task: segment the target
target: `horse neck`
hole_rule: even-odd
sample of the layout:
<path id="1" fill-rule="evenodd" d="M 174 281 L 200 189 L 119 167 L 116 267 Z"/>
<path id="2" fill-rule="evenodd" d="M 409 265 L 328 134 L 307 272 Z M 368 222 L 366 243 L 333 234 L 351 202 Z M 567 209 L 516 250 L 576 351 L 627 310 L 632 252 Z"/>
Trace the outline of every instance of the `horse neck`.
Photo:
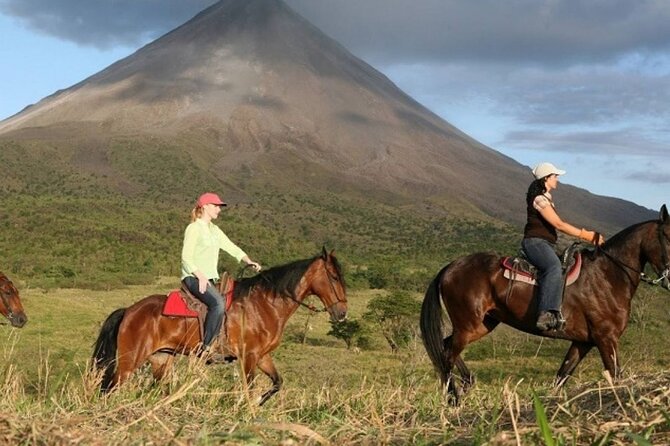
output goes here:
<path id="1" fill-rule="evenodd" d="M 650 260 L 649 253 L 649 243 L 656 240 L 657 232 L 656 234 L 657 225 L 657 221 L 649 221 L 637 225 L 628 237 L 622 240 L 622 248 L 619 248 L 628 259 L 626 260 L 638 262 L 640 272 Z"/>
<path id="2" fill-rule="evenodd" d="M 631 296 L 635 292 L 640 281 L 640 272 L 642 272 L 649 259 L 644 246 L 647 241 L 648 233 L 653 222 L 646 222 L 624 230 L 625 234 L 621 234 L 621 238 L 616 236 L 612 238 L 611 243 L 603 248 L 606 253 L 615 260 L 607 259 L 602 259 L 609 264 L 608 269 L 614 271 L 615 277 L 628 277 L 631 279 L 626 281 L 631 286 Z"/>
<path id="3" fill-rule="evenodd" d="M 318 259 L 317 261 L 312 262 L 307 269 L 293 291 L 293 296 L 291 296 L 286 300 L 293 304 L 292 306 L 289 304 L 290 309 L 289 316 L 296 311 L 307 297 L 315 293 L 312 282 L 315 271 L 319 266 Z"/>
<path id="4" fill-rule="evenodd" d="M 298 279 L 293 289 L 274 289 L 266 286 L 261 294 L 269 303 L 275 307 L 281 307 L 288 311 L 287 317 L 296 311 L 305 298 L 312 293 L 311 281 L 306 279 L 314 267 L 314 262 L 306 268 L 299 281 Z M 279 300 L 282 304 L 276 304 Z M 286 274 L 290 274 L 289 270 Z"/>

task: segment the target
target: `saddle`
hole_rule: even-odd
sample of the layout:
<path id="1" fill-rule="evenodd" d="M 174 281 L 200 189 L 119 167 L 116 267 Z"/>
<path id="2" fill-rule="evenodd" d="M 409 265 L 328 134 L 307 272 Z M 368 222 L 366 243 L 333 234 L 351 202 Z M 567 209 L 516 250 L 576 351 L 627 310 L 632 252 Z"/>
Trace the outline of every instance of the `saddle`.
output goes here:
<path id="1" fill-rule="evenodd" d="M 503 276 L 512 281 L 519 281 L 533 285 L 537 285 L 536 276 L 537 270 L 525 257 L 522 252 L 520 256 L 516 257 L 509 256 L 501 258 L 501 266 L 503 270 Z M 582 255 L 578 248 L 580 243 L 573 243 L 573 244 L 565 250 L 562 256 L 562 260 L 563 274 L 565 278 L 565 285 L 568 286 L 574 283 L 578 278 L 580 274 L 582 263 Z"/>
<path id="2" fill-rule="evenodd" d="M 167 294 L 167 298 L 162 311 L 163 316 L 174 318 L 197 318 L 199 327 L 200 340 L 204 340 L 204 322 L 207 312 L 207 306 L 193 295 L 183 285 L 180 289 L 174 290 Z M 224 272 L 218 285 L 218 290 L 226 300 L 225 306 L 226 314 L 232 305 L 235 282 L 228 273 Z M 224 322 L 222 325 L 225 337 L 227 338 L 227 332 L 224 314 Z"/>

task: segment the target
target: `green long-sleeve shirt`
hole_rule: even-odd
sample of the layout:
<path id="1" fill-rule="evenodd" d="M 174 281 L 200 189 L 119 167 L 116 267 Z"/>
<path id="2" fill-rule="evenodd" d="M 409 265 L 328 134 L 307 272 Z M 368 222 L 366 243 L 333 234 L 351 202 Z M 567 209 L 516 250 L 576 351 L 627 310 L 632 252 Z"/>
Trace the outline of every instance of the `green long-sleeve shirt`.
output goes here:
<path id="1" fill-rule="evenodd" d="M 193 274 L 194 271 L 199 270 L 203 272 L 209 279 L 219 279 L 218 264 L 219 250 L 223 250 L 240 262 L 247 254 L 229 239 L 218 226 L 210 222 L 208 223 L 201 219 L 195 221 L 188 225 L 184 234 L 184 240 L 182 252 L 182 279 Z"/>

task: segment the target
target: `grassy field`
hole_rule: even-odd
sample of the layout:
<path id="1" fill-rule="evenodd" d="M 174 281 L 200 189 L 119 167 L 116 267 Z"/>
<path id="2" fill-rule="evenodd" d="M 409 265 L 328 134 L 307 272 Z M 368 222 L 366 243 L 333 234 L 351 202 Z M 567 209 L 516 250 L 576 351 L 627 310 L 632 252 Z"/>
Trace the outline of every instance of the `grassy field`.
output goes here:
<path id="1" fill-rule="evenodd" d="M 86 373 L 91 349 L 101 323 L 112 310 L 125 306 L 146 295 L 170 290 L 177 280 L 166 278 L 153 284 L 106 291 L 67 289 L 42 290 L 22 287 L 22 297 L 30 322 L 21 330 L 0 326 L 0 444 L 278 444 L 285 445 L 308 444 L 666 444 L 670 443 L 670 372 L 670 352 L 666 345 L 670 316 L 665 293 L 643 286 L 635 297 L 633 321 L 622 341 L 623 380 L 613 385 L 603 376 L 599 356 L 592 351 L 566 387 L 558 392 L 550 386 L 568 343 L 530 337 L 504 327 L 466 350 L 465 359 L 479 380 L 458 408 L 446 404 L 419 339 L 394 355 L 379 336 L 373 333 L 369 349 L 346 349 L 344 342 L 326 335 L 330 327 L 325 314 L 311 315 L 302 308 L 290 320 L 284 341 L 274 355 L 278 369 L 285 379 L 284 388 L 260 409 L 254 401 L 270 382 L 262 375 L 249 390 L 240 379 L 238 365 L 208 367 L 184 357 L 169 380 L 155 386 L 147 369 L 141 370 L 127 385 L 107 396 L 98 395 L 95 379 Z M 350 292 L 350 317 L 359 318 L 371 298 L 384 291 L 368 290 Z M 306 327 L 308 332 L 304 343 L 297 340 Z"/>

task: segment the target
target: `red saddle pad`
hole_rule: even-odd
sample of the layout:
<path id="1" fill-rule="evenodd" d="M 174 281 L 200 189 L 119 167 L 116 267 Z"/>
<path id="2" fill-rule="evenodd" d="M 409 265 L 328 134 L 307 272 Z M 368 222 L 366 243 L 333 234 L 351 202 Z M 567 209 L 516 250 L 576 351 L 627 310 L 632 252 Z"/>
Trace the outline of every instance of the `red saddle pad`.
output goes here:
<path id="1" fill-rule="evenodd" d="M 180 290 L 173 290 L 168 294 L 163 310 L 163 315 L 169 316 L 188 317 L 198 317 L 198 312 L 190 309 L 187 304 Z M 226 311 L 228 311 L 232 304 L 233 293 L 235 284 L 233 280 L 226 294 Z"/>
<path id="2" fill-rule="evenodd" d="M 163 314 L 167 316 L 196 317 L 198 317 L 198 312 L 191 310 L 187 305 L 182 295 L 180 290 L 174 290 L 168 294 L 163 310 Z"/>

